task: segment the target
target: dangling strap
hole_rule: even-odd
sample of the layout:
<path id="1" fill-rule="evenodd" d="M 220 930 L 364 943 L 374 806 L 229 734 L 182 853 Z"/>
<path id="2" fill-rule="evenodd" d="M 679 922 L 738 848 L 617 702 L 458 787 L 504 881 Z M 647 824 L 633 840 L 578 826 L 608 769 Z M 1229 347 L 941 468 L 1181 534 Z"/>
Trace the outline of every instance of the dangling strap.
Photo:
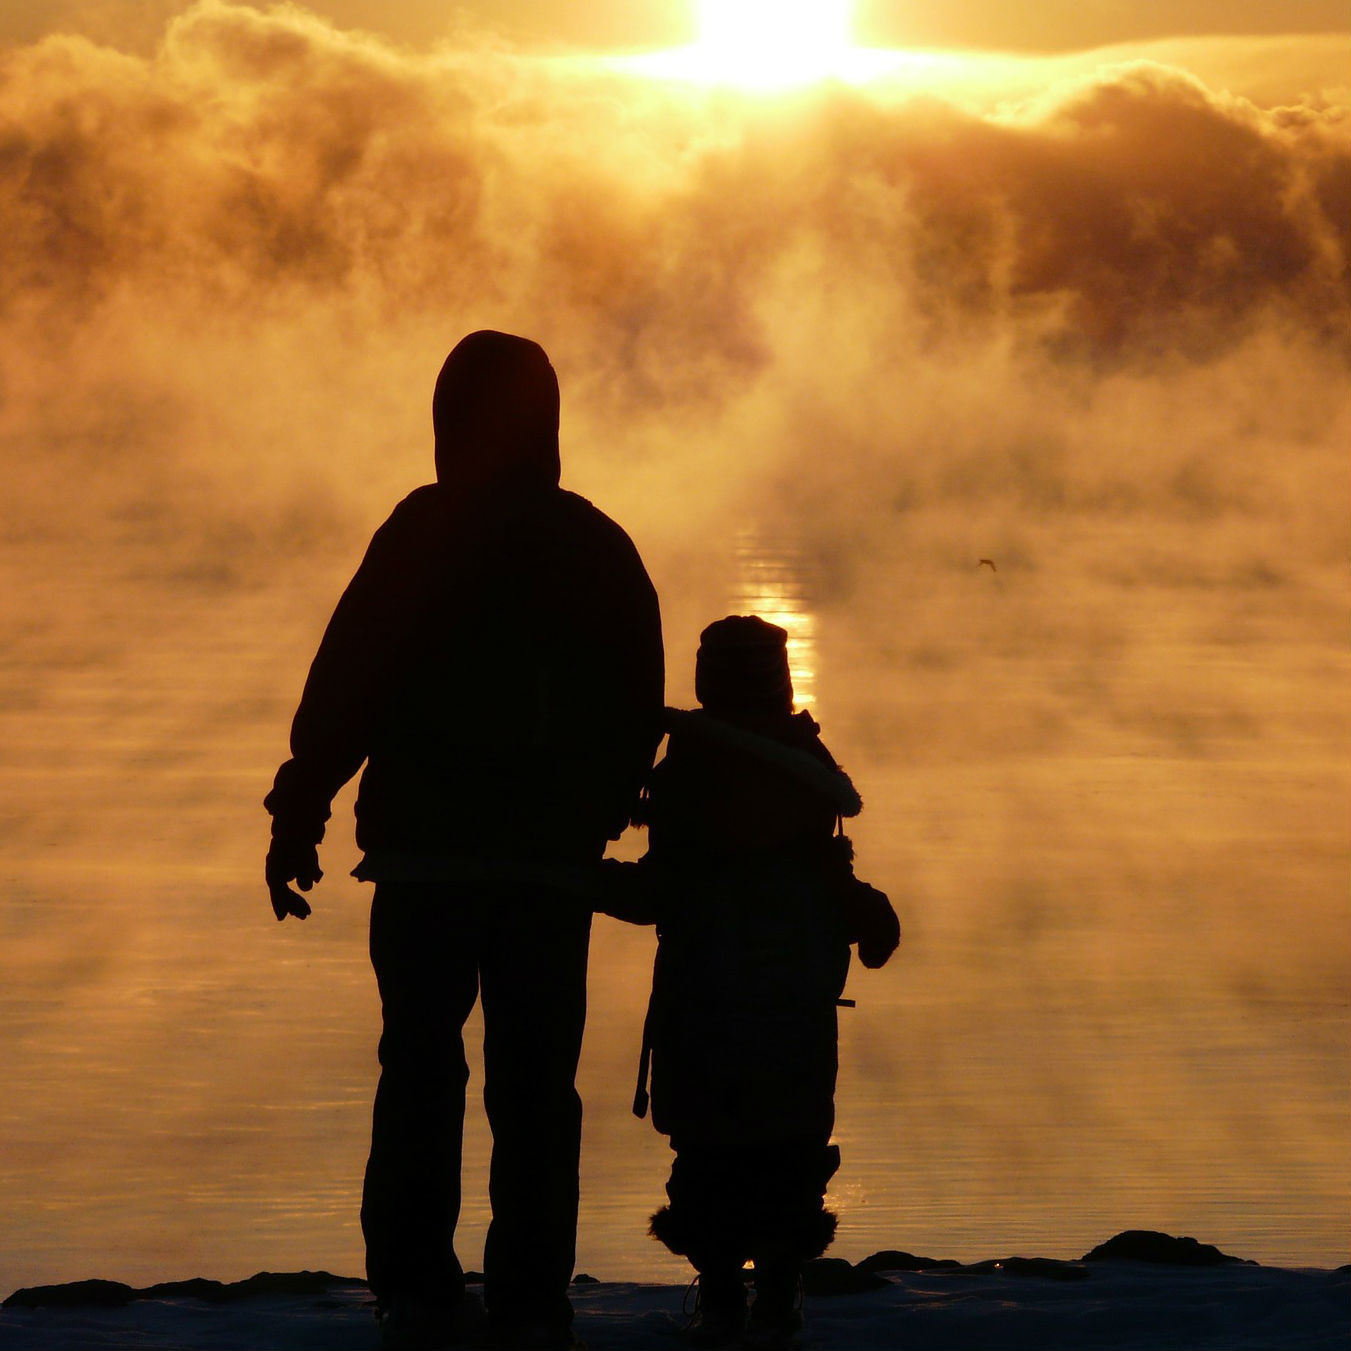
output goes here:
<path id="1" fill-rule="evenodd" d="M 653 997 L 650 998 L 644 1021 L 637 1082 L 632 1107 L 633 1114 L 640 1119 L 646 1117 L 650 1099 L 648 1089 L 652 1052 Z"/>
<path id="2" fill-rule="evenodd" d="M 843 842 L 842 848 L 846 849 L 846 857 L 852 866 L 853 849 L 844 832 L 844 818 L 842 814 L 837 814 L 835 838 Z M 835 1001 L 837 1008 L 857 1008 L 856 1000 L 839 996 Z M 838 1169 L 838 1148 L 835 1147 L 836 1168 Z"/>

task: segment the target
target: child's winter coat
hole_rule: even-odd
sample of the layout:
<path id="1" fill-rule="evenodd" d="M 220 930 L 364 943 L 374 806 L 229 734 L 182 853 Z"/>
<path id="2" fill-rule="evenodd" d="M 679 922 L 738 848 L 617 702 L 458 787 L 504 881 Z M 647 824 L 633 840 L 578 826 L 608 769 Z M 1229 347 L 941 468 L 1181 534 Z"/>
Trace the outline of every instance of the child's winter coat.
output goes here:
<path id="1" fill-rule="evenodd" d="M 651 848 L 606 909 L 621 918 L 657 924 L 660 941 L 644 1038 L 643 1069 L 634 1111 L 644 1111 L 649 1058 L 653 1124 L 676 1141 L 717 1144 L 829 1137 L 833 1122 L 837 1051 L 836 1005 L 845 983 L 852 941 L 864 940 L 867 965 L 879 965 L 896 945 L 899 929 L 886 897 L 853 878 L 849 843 L 840 832 L 841 818 L 857 814 L 862 803 L 820 740 L 818 726 L 807 712 L 729 721 L 701 712 L 668 711 L 670 739 L 666 756 L 653 772 L 643 806 Z"/>

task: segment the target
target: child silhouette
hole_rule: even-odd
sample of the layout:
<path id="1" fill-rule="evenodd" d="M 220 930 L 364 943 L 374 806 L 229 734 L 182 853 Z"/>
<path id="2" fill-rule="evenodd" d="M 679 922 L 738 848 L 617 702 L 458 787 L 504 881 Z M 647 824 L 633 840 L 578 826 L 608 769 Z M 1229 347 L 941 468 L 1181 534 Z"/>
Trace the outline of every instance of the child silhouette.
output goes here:
<path id="1" fill-rule="evenodd" d="M 648 852 L 638 864 L 612 866 L 606 912 L 631 922 L 656 923 L 659 940 L 635 1112 L 646 1115 L 650 1068 L 652 1120 L 676 1151 L 664 1206 L 652 1218 L 651 1233 L 698 1271 L 699 1300 L 686 1337 L 702 1347 L 744 1345 L 767 1350 L 796 1345 L 801 1323 L 796 1301 L 802 1263 L 829 1247 L 836 1217 L 824 1208 L 825 1187 L 839 1165 L 838 1148 L 831 1144 L 837 1059 L 836 1009 L 854 941 L 865 966 L 882 966 L 899 943 L 899 924 L 886 895 L 853 877 L 851 848 L 841 821 L 862 809 L 856 791 L 825 748 L 810 713 L 795 712 L 784 630 L 755 617 L 731 616 L 704 629 L 696 661 L 697 711 L 667 710 L 668 749 L 648 780 L 639 817 L 650 830 Z M 749 1310 L 743 1267 L 754 1263 L 755 1301 Z"/>

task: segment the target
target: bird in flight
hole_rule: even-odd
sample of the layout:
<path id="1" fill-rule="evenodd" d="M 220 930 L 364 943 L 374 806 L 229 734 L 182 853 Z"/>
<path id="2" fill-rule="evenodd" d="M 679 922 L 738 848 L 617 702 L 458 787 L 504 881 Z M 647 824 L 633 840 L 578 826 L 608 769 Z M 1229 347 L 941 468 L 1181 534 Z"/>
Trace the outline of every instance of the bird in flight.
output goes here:
<path id="1" fill-rule="evenodd" d="M 993 571 L 997 572 L 996 566 L 993 560 L 988 558 L 981 558 L 978 562 L 978 568 L 981 567 L 988 566 Z"/>

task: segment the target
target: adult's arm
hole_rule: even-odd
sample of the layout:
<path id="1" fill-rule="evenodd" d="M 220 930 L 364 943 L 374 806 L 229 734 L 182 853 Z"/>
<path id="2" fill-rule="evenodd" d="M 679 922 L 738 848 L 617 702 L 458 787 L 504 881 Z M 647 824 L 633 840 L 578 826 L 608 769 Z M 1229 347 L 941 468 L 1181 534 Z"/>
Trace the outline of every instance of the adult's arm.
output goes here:
<path id="1" fill-rule="evenodd" d="M 609 725 L 612 730 L 609 751 L 617 797 L 607 825 L 607 837 L 617 839 L 630 821 L 664 733 L 664 654 L 659 604 L 656 592 L 635 547 L 624 532 L 616 527 L 608 578 L 611 592 L 602 628 L 610 643 Z"/>
<path id="2" fill-rule="evenodd" d="M 281 765 L 264 805 L 272 817 L 273 852 L 269 856 L 269 884 L 276 906 L 279 900 L 277 885 L 294 880 L 305 890 L 320 876 L 314 850 L 323 837 L 333 796 L 360 768 L 368 753 L 373 720 L 387 673 L 416 630 L 427 584 L 430 514 L 425 488 L 405 499 L 375 534 L 360 565 L 336 606 L 313 661 L 291 726 L 291 757 Z"/>

